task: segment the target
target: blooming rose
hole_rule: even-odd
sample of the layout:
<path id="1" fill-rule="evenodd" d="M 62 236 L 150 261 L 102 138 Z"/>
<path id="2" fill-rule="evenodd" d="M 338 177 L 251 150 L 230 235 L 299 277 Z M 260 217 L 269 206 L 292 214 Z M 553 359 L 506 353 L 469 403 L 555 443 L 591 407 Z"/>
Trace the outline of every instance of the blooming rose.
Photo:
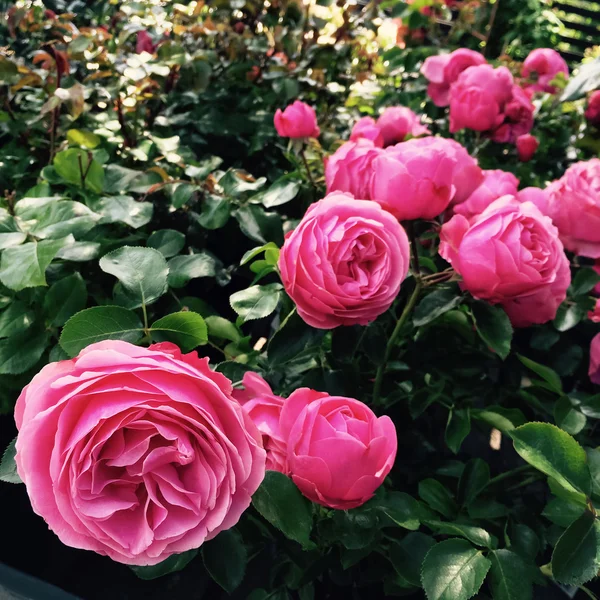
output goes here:
<path id="1" fill-rule="evenodd" d="M 529 133 L 533 126 L 534 120 L 534 107 L 528 95 L 518 86 L 514 85 L 512 89 L 512 95 L 510 100 L 506 104 L 504 108 L 504 122 L 492 133 L 492 139 L 497 142 L 506 143 L 506 142 L 515 143 L 519 137 Z"/>
<path id="2" fill-rule="evenodd" d="M 600 89 L 592 93 L 589 97 L 587 107 L 585 113 L 585 117 L 590 124 L 597 126 L 595 127 L 600 127 Z"/>
<path id="3" fill-rule="evenodd" d="M 411 140 L 411 144 L 416 148 L 433 148 L 441 150 L 453 158 L 456 162 L 453 174 L 452 182 L 455 188 L 455 194 L 451 202 L 453 204 L 462 202 L 468 198 L 473 192 L 484 180 L 484 175 L 482 170 L 478 165 L 477 160 L 469 155 L 467 150 L 455 140 L 451 139 L 431 136 Z"/>
<path id="4" fill-rule="evenodd" d="M 471 66 L 481 65 L 486 63 L 485 57 L 481 54 L 472 50 L 464 48 L 460 48 L 449 54 L 438 55 L 429 57 L 424 61 L 421 72 L 430 82 L 427 89 L 428 94 L 436 105 L 441 107 L 448 106 L 450 102 L 449 94 L 451 85 L 459 76 L 464 70 Z"/>
<path id="5" fill-rule="evenodd" d="M 519 160 L 523 162 L 527 162 L 531 160 L 537 149 L 539 145 L 538 139 L 534 136 L 530 134 L 520 135 L 516 140 L 516 144 Z"/>
<path id="6" fill-rule="evenodd" d="M 406 107 L 400 106 L 386 108 L 377 121 L 377 125 L 381 132 L 385 146 L 404 141 L 408 135 L 415 137 L 430 134 L 430 130 L 420 124 L 419 118 L 413 111 Z"/>
<path id="7" fill-rule="evenodd" d="M 257 429 L 231 393 L 231 381 L 208 367 L 208 359 L 198 359 L 196 352 L 184 355 L 171 343 L 156 344 L 147 349 L 120 341 L 105 341 L 90 345 L 74 359 L 47 364 L 22 392 L 14 410 L 18 430 L 16 468 L 26 486 L 34 511 L 44 518 L 63 543 L 73 547 L 92 550 L 128 565 L 155 565 L 171 555 L 195 548 L 236 524 L 265 475 L 265 455 Z"/>
<path id="8" fill-rule="evenodd" d="M 552 94 L 556 93 L 557 88 L 549 84 L 557 74 L 563 72 L 568 78 L 569 72 L 567 64 L 560 54 L 554 50 L 549 48 L 539 48 L 532 51 L 525 60 L 522 67 L 521 74 L 524 78 L 534 79 L 535 83 L 527 85 L 526 89 L 531 92 L 547 92 Z"/>
<path id="9" fill-rule="evenodd" d="M 592 382 L 600 385 L 600 332 L 592 339 L 590 349 L 590 359 L 589 376 Z"/>
<path id="10" fill-rule="evenodd" d="M 436 217 L 447 208 L 455 193 L 453 182 L 456 161 L 452 155 L 439 147 L 421 147 L 414 139 L 386 149 L 372 161 L 373 172 L 370 197 L 400 220 L 429 219 Z"/>
<path id="11" fill-rule="evenodd" d="M 588 318 L 592 321 L 596 323 L 600 323 L 600 299 L 598 299 L 595 304 L 594 309 L 588 312 Z"/>
<path id="12" fill-rule="evenodd" d="M 375 146 L 379 147 L 383 147 L 384 143 L 382 134 L 376 122 L 373 118 L 366 116 L 356 122 L 351 132 L 350 141 L 356 141 L 362 138 L 372 141 Z"/>
<path id="13" fill-rule="evenodd" d="M 310 326 L 322 329 L 330 329 L 340 325 L 367 324 L 387 310 L 394 300 L 408 271 L 410 251 L 406 234 L 396 219 L 373 202 L 353 199 L 349 194 L 333 193 L 310 206 L 297 228 L 288 236 L 280 253 L 279 268 L 285 289 L 296 304 L 299 314 Z"/>
<path id="14" fill-rule="evenodd" d="M 317 137 L 321 134 L 317 122 L 316 114 L 313 108 L 303 102 L 296 100 L 293 104 L 289 105 L 283 112 L 279 109 L 275 112 L 274 122 L 277 132 L 281 137 L 298 138 Z"/>
<path id="15" fill-rule="evenodd" d="M 145 30 L 137 31 L 136 44 L 136 53 L 140 54 L 143 52 L 154 54 L 156 50 L 156 47 L 152 40 L 151 36 Z"/>
<path id="16" fill-rule="evenodd" d="M 576 163 L 570 167 L 560 179 L 553 182 L 546 188 L 548 199 L 548 214 L 560 232 L 561 240 L 567 249 L 579 255 L 594 258 L 600 258 L 600 159 L 595 158 L 590 160 Z"/>
<path id="17" fill-rule="evenodd" d="M 545 191 L 539 188 L 533 187 L 527 187 L 517 192 L 516 195 L 517 199 L 521 202 L 532 202 L 544 215 L 548 215 L 548 200 Z"/>
<path id="18" fill-rule="evenodd" d="M 371 162 L 383 151 L 374 145 L 372 141 L 362 138 L 354 142 L 348 142 L 339 147 L 333 155 L 328 158 L 325 168 L 325 176 L 327 188 L 327 192 L 338 191 L 348 192 L 358 198 L 370 199 L 372 173 Z"/>
<path id="19" fill-rule="evenodd" d="M 477 131 L 486 131 L 495 129 L 501 125 L 504 119 L 504 106 L 512 98 L 513 79 L 509 70 L 505 66 L 494 69 L 490 64 L 468 67 L 451 86 L 450 95 L 450 131 L 453 133 L 462 129 L 467 128 Z"/>
<path id="20" fill-rule="evenodd" d="M 483 182 L 471 195 L 466 201 L 454 206 L 454 212 L 464 216 L 470 220 L 477 215 L 481 214 L 490 204 L 499 198 L 506 195 L 516 195 L 519 182 L 519 180 L 511 173 L 500 170 L 483 170 L 484 179 Z"/>
<path id="21" fill-rule="evenodd" d="M 267 454 L 266 469 L 287 473 L 286 457 L 287 445 L 280 432 L 279 423 L 280 414 L 284 403 L 284 399 L 274 394 L 268 383 L 257 373 L 245 372 L 242 381 L 245 390 L 234 390 L 233 395 L 242 405 L 262 435 L 263 445 Z"/>
<path id="22" fill-rule="evenodd" d="M 462 277 L 462 286 L 475 297 L 503 307 L 515 327 L 523 327 L 552 320 L 559 306 L 565 298 L 567 289 L 570 284 L 570 268 L 556 229 L 549 218 L 545 216 L 530 202 L 521 203 L 513 197 L 507 196 L 495 201 L 471 223 L 462 215 L 456 215 L 442 227 L 440 253 Z"/>
<path id="23" fill-rule="evenodd" d="M 387 415 L 377 418 L 370 408 L 358 400 L 325 394 L 305 388 L 296 390 L 285 402 L 280 419 L 281 430 L 288 443 L 288 464 L 291 477 L 303 494 L 316 503 L 336 509 L 350 509 L 361 505 L 371 498 L 392 468 L 397 450 L 397 434 L 393 423 Z"/>

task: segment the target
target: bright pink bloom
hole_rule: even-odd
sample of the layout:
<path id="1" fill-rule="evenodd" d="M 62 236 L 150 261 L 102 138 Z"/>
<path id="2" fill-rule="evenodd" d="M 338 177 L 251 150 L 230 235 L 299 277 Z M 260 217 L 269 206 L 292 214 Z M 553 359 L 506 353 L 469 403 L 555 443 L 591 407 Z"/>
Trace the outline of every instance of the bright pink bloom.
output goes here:
<path id="1" fill-rule="evenodd" d="M 504 109 L 506 104 L 512 98 L 513 79 L 509 70 L 505 67 L 499 67 L 495 69 L 490 65 L 485 64 L 468 68 L 460 74 L 456 82 L 452 84 L 450 92 L 450 131 L 453 133 L 465 127 L 477 131 L 486 131 L 493 130 L 500 126 L 504 119 Z"/>
<path id="2" fill-rule="evenodd" d="M 424 61 L 421 72 L 430 82 L 427 89 L 428 94 L 436 105 L 441 107 L 448 106 L 450 102 L 449 92 L 451 84 L 455 82 L 461 73 L 469 67 L 485 64 L 486 60 L 481 54 L 472 50 L 461 48 L 449 54 L 438 55 L 429 57 Z"/>
<path id="3" fill-rule="evenodd" d="M 569 72 L 567 64 L 560 54 L 554 50 L 549 48 L 539 48 L 532 51 L 525 60 L 520 75 L 535 82 L 526 86 L 527 90 L 533 92 L 547 92 L 552 94 L 556 93 L 557 88 L 550 83 L 558 73 L 564 73 L 568 78 Z"/>
<path id="4" fill-rule="evenodd" d="M 145 30 L 137 31 L 136 46 L 136 53 L 140 54 L 143 52 L 154 54 L 156 50 L 156 47 L 152 40 L 151 36 Z"/>
<path id="5" fill-rule="evenodd" d="M 388 309 L 394 300 L 408 271 L 410 253 L 408 239 L 404 230 L 395 218 L 374 202 L 354 199 L 352 195 L 336 192 L 311 205 L 298 226 L 286 239 L 280 254 L 279 268 L 286 291 L 296 304 L 300 316 L 313 328 L 331 329 L 341 325 L 368 324 Z"/>
<path id="6" fill-rule="evenodd" d="M 305 388 L 295 390 L 285 402 L 281 415 L 281 429 L 288 442 L 288 463 L 292 479 L 304 495 L 314 502 L 331 508 L 347 510 L 362 505 L 372 497 L 375 491 L 382 483 L 394 464 L 397 448 L 397 434 L 393 423 L 388 416 L 377 417 L 366 405 L 355 399 L 330 395 Z"/>
<path id="7" fill-rule="evenodd" d="M 492 203 L 499 198 L 506 195 L 517 195 L 517 189 L 520 181 L 511 173 L 500 170 L 483 170 L 484 179 L 480 186 L 476 189 L 466 201 L 454 206 L 454 213 L 462 215 L 470 221 L 476 216 L 480 214 Z"/>
<path id="8" fill-rule="evenodd" d="M 589 376 L 592 382 L 600 385 L 600 332 L 592 339 L 590 349 L 590 359 Z"/>
<path id="9" fill-rule="evenodd" d="M 497 142 L 506 143 L 515 143 L 517 139 L 529 133 L 533 126 L 534 120 L 534 107 L 528 95 L 518 86 L 514 85 L 512 89 L 512 95 L 510 100 L 506 104 L 504 108 L 504 122 L 492 133 L 492 139 Z"/>
<path id="10" fill-rule="evenodd" d="M 484 180 L 484 173 L 478 165 L 477 160 L 469 155 L 468 151 L 463 146 L 453 139 L 431 136 L 423 137 L 410 141 L 414 148 L 424 148 L 439 149 L 455 160 L 456 164 L 453 173 L 452 183 L 455 188 L 455 194 L 450 204 L 456 204 L 464 201 L 473 193 Z"/>
<path id="11" fill-rule="evenodd" d="M 430 134 L 430 130 L 421 124 L 419 118 L 411 109 L 401 106 L 387 107 L 377 121 L 377 125 L 380 130 L 383 137 L 384 144 L 386 146 L 404 141 L 409 136 L 416 137 Z"/>
<path id="12" fill-rule="evenodd" d="M 265 475 L 265 455 L 258 430 L 231 393 L 231 381 L 209 368 L 208 359 L 199 359 L 195 352 L 184 355 L 170 342 L 144 348 L 120 341 L 104 341 L 87 346 L 75 359 L 47 364 L 22 392 L 15 407 L 15 419 L 18 430 L 16 461 L 18 472 L 26 486 L 34 511 L 42 517 L 65 545 L 91 550 L 123 563 L 133 565 L 155 565 L 173 554 L 191 550 L 236 524 Z"/>
<path id="13" fill-rule="evenodd" d="M 503 307 L 515 328 L 548 322 L 556 316 L 557 309 L 566 297 L 566 291 L 570 284 L 570 268 L 556 229 L 549 218 L 545 216 L 531 203 L 520 203 L 515 197 L 507 196 L 495 201 L 471 223 L 462 215 L 456 215 L 442 227 L 440 253 L 462 277 L 462 287 L 475 297 Z"/>
<path id="14" fill-rule="evenodd" d="M 372 161 L 373 174 L 370 197 L 400 220 L 431 219 L 439 215 L 448 207 L 455 193 L 454 181 L 454 170 L 458 161 L 446 150 L 439 147 L 422 147 L 417 140 L 410 140 L 387 149 Z"/>
<path id="15" fill-rule="evenodd" d="M 370 199 L 370 195 L 372 175 L 372 161 L 384 151 L 376 146 L 370 140 L 362 138 L 354 142 L 347 142 L 340 146 L 333 155 L 328 158 L 325 168 L 325 176 L 328 193 L 335 191 L 341 191 L 351 193 L 355 198 Z"/>
<path id="16" fill-rule="evenodd" d="M 600 90 L 598 90 L 593 92 L 589 97 L 587 107 L 585 113 L 585 117 L 589 123 L 597 127 L 600 127 Z"/>
<path id="17" fill-rule="evenodd" d="M 312 137 L 317 138 L 320 134 L 315 111 L 312 107 L 301 101 L 297 100 L 282 111 L 279 109 L 275 112 L 274 124 L 278 134 L 282 137 L 296 138 L 305 138 Z"/>
<path id="18" fill-rule="evenodd" d="M 592 267 L 594 271 L 600 275 L 600 259 L 597 259 L 594 266 Z M 600 283 L 598 283 L 594 288 L 593 292 L 598 295 L 600 295 Z"/>
<path id="19" fill-rule="evenodd" d="M 521 202 L 532 202 L 544 215 L 548 215 L 548 199 L 545 190 L 534 187 L 527 187 L 517 192 L 516 195 L 517 199 Z"/>
<path id="20" fill-rule="evenodd" d="M 534 136 L 530 134 L 520 135 L 516 140 L 516 144 L 519 160 L 523 162 L 527 162 L 531 160 L 535 153 L 539 145 L 538 139 Z"/>
<path id="21" fill-rule="evenodd" d="M 569 167 L 563 176 L 549 185 L 546 189 L 548 197 L 548 214 L 560 232 L 561 239 L 567 250 L 579 255 L 594 258 L 600 258 L 600 159 L 595 158 L 590 160 L 576 163 Z"/>
<path id="22" fill-rule="evenodd" d="M 245 372 L 242 381 L 244 390 L 234 390 L 233 395 L 242 405 L 262 435 L 263 445 L 267 454 L 266 469 L 275 470 L 287 474 L 287 445 L 281 434 L 279 426 L 279 420 L 284 401 L 282 397 L 275 395 L 267 382 L 259 374 L 252 372 Z"/>
<path id="23" fill-rule="evenodd" d="M 362 138 L 372 141 L 375 146 L 379 147 L 383 147 L 384 143 L 383 137 L 381 131 L 377 125 L 376 121 L 372 118 L 367 116 L 360 119 L 355 123 L 350 136 L 350 141 L 356 141 Z"/>

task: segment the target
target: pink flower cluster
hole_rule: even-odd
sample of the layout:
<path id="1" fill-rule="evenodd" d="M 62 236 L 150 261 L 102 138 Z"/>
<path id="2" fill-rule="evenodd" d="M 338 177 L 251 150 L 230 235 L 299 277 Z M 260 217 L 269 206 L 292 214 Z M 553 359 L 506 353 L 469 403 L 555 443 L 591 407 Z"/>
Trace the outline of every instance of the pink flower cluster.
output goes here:
<path id="1" fill-rule="evenodd" d="M 346 510 L 361 505 L 371 498 L 392 468 L 397 450 L 397 434 L 393 423 L 387 415 L 377 418 L 368 406 L 355 399 L 330 395 L 305 388 L 297 389 L 286 400 L 274 394 L 267 382 L 255 373 L 246 373 L 243 378 L 244 390 L 234 392 L 262 434 L 267 456 L 267 468 L 289 475 L 305 496 L 316 503 L 333 508 Z"/>
<path id="2" fill-rule="evenodd" d="M 350 137 L 350 141 L 355 141 L 361 138 L 365 138 L 371 140 L 375 146 L 380 147 L 387 146 L 404 141 L 408 136 L 415 137 L 431 134 L 429 130 L 421 124 L 418 116 L 409 108 L 401 106 L 387 107 L 377 120 L 370 117 L 362 117 L 353 128 Z"/>

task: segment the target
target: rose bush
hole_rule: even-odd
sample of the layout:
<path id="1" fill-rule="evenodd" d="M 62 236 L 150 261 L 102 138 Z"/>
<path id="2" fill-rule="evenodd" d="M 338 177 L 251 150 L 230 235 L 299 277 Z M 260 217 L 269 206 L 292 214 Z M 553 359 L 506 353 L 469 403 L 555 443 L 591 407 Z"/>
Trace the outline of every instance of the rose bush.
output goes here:
<path id="1" fill-rule="evenodd" d="M 11 597 L 25 595 L 14 586 L 30 573 L 84 600 L 112 598 L 266 598 L 409 597 L 433 600 L 552 600 L 593 597 L 597 570 L 599 319 L 600 274 L 596 218 L 598 143 L 594 112 L 599 67 L 595 49 L 581 59 L 565 50 L 564 32 L 551 14 L 557 4 L 389 1 L 361 3 L 274 1 L 68 3 L 10 2 L 0 12 L 0 404 L 0 561 L 23 572 L 0 583 Z"/>

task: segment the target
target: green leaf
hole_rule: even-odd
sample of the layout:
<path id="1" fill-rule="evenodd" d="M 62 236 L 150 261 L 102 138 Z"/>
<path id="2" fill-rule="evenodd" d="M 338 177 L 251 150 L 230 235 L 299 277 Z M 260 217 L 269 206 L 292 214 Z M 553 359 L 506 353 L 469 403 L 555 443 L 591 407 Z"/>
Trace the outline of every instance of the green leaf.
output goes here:
<path id="1" fill-rule="evenodd" d="M 179 183 L 175 184 L 171 197 L 172 204 L 175 209 L 178 209 L 185 205 L 191 198 L 194 193 L 198 188 L 198 186 L 187 183 Z"/>
<path id="2" fill-rule="evenodd" d="M 224 227 L 228 221 L 231 214 L 231 203 L 227 198 L 210 194 L 207 194 L 203 199 L 201 211 L 197 218 L 199 224 L 206 229 L 215 230 Z"/>
<path id="3" fill-rule="evenodd" d="M 202 161 L 196 165 L 188 165 L 185 170 L 186 175 L 197 180 L 204 180 L 209 174 L 217 169 L 222 163 L 223 159 L 217 156 L 213 156 Z"/>
<path id="4" fill-rule="evenodd" d="M 485 530 L 479 527 L 467 525 L 459 523 L 451 523 L 434 520 L 426 520 L 425 524 L 439 534 L 451 535 L 457 535 L 466 539 L 478 546 L 484 547 L 492 549 L 498 546 L 498 539 L 491 535 Z"/>
<path id="5" fill-rule="evenodd" d="M 212 540 L 202 546 L 202 555 L 205 567 L 214 581 L 230 595 L 241 583 L 244 577 L 246 566 L 248 560 L 246 548 L 240 534 L 233 528 L 220 533 Z"/>
<path id="6" fill-rule="evenodd" d="M 94 149 L 102 142 L 101 138 L 97 135 L 88 131 L 76 129 L 71 129 L 67 131 L 67 139 L 70 144 L 80 146 L 87 149 Z"/>
<path id="7" fill-rule="evenodd" d="M 427 554 L 424 561 L 421 576 L 421 582 L 429 600 L 468 600 L 478 592 L 490 568 L 491 563 L 482 553 L 471 546 L 467 541 L 460 539 L 449 539 L 435 545 Z"/>
<path id="8" fill-rule="evenodd" d="M 105 255 L 99 261 L 100 268 L 105 272 L 115 276 L 121 283 L 126 293 L 126 308 L 135 308 L 150 304 L 162 296 L 168 290 L 167 279 L 169 269 L 163 255 L 156 250 L 149 248 L 124 246 Z"/>
<path id="9" fill-rule="evenodd" d="M 382 512 L 398 526 L 410 530 L 418 530 L 420 523 L 419 517 L 420 515 L 420 508 L 419 504 L 414 498 L 407 494 L 402 492 L 388 492 L 383 498 L 374 504 L 377 509 Z"/>
<path id="10" fill-rule="evenodd" d="M 508 317 L 502 308 L 490 305 L 484 302 L 477 302 L 472 305 L 472 312 L 477 331 L 482 340 L 495 352 L 504 360 L 510 352 L 513 331 L 512 326 Z"/>
<path id="11" fill-rule="evenodd" d="M 424 480 L 419 483 L 418 490 L 419 495 L 431 508 L 448 518 L 452 518 L 456 513 L 458 508 L 451 494 L 441 483 L 434 479 L 429 478 Z"/>
<path id="12" fill-rule="evenodd" d="M 435 541 L 432 537 L 419 532 L 411 532 L 404 537 L 401 541 L 390 545 L 390 560 L 396 571 L 400 576 L 413 586 L 420 587 L 420 581 L 421 567 L 426 556 L 430 549 L 435 545 Z"/>
<path id="13" fill-rule="evenodd" d="M 78 355 L 81 350 L 91 344 L 105 340 L 121 340 L 136 344 L 143 336 L 143 326 L 137 315 L 132 311 L 119 306 L 98 306 L 81 311 L 69 319 L 62 330 L 59 342 L 64 351 L 71 357 Z"/>
<path id="14" fill-rule="evenodd" d="M 210 337 L 220 338 L 234 342 L 241 341 L 242 335 L 235 324 L 222 317 L 213 315 L 205 319 Z"/>
<path id="15" fill-rule="evenodd" d="M 0 374 L 5 375 L 14 375 L 23 373 L 35 366 L 42 356 L 49 342 L 49 334 L 45 331 L 32 332 L 26 331 L 11 336 L 11 337 L 0 340 Z"/>
<path id="16" fill-rule="evenodd" d="M 202 251 L 196 254 L 180 256 L 176 256 L 169 260 L 168 266 L 169 268 L 168 283 L 170 287 L 177 288 L 183 287 L 192 279 L 204 277 L 214 277 L 220 265 L 217 259 L 208 253 Z"/>
<path id="17" fill-rule="evenodd" d="M 3 454 L 0 463 L 0 481 L 16 484 L 22 483 L 22 481 L 18 474 L 15 460 L 16 452 L 16 444 L 17 438 L 15 437 L 12 442 L 8 445 Z"/>
<path id="18" fill-rule="evenodd" d="M 570 294 L 575 297 L 588 294 L 600 281 L 600 274 L 593 269 L 588 267 L 583 267 L 579 269 L 572 282 L 569 290 Z"/>
<path id="19" fill-rule="evenodd" d="M 270 364 L 274 367 L 280 366 L 294 359 L 300 354 L 305 352 L 313 348 L 318 348 L 324 335 L 324 331 L 313 328 L 307 325 L 294 310 L 284 320 L 277 331 L 271 338 L 268 345 L 268 357 Z"/>
<path id="20" fill-rule="evenodd" d="M 272 242 L 263 245 L 252 249 L 245 252 L 240 262 L 240 267 L 246 264 L 264 252 L 271 250 L 279 250 L 277 246 Z"/>
<path id="21" fill-rule="evenodd" d="M 184 234 L 178 231 L 170 229 L 164 229 L 153 232 L 149 237 L 147 241 L 147 246 L 158 250 L 166 258 L 170 258 L 178 254 L 184 248 L 186 239 Z"/>
<path id="22" fill-rule="evenodd" d="M 0 260 L 0 281 L 10 289 L 18 291 L 31 287 L 46 286 L 45 271 L 61 248 L 71 243 L 73 239 L 70 235 L 69 237 L 56 240 L 46 240 L 39 242 L 34 241 L 18 246 L 5 249 Z"/>
<path id="23" fill-rule="evenodd" d="M 578 304 L 571 304 L 563 303 L 558 309 L 555 317 L 553 321 L 553 324 L 557 331 L 562 332 L 568 331 L 577 325 L 586 315 L 587 311 Z"/>
<path id="24" fill-rule="evenodd" d="M 158 320 L 151 325 L 150 332 L 153 340 L 157 342 L 168 341 L 172 342 L 179 346 L 182 352 L 189 352 L 198 346 L 204 344 L 208 341 L 207 330 L 207 326 L 203 318 L 196 313 L 189 311 L 183 311 L 168 315 Z"/>
<path id="25" fill-rule="evenodd" d="M 71 275 L 63 278 L 51 286 L 44 298 L 44 310 L 48 319 L 50 320 L 53 326 L 62 326 L 75 314 L 85 308 L 87 301 L 87 293 L 86 284 L 79 273 L 74 273 Z"/>
<path id="26" fill-rule="evenodd" d="M 566 529 L 585 512 L 585 506 L 573 503 L 565 499 L 561 498 L 553 497 L 546 505 L 542 514 L 545 517 L 555 524 Z"/>
<path id="27" fill-rule="evenodd" d="M 96 193 L 101 193 L 104 186 L 104 169 L 97 161 L 92 158 L 91 152 L 75 148 L 71 148 L 55 154 L 53 165 L 58 175 L 68 182 Z"/>
<path id="28" fill-rule="evenodd" d="M 571 76 L 560 98 L 560 102 L 569 102 L 582 97 L 588 92 L 595 90 L 600 86 L 600 58 L 597 58 L 590 62 L 580 65 L 578 70 L 575 76 Z"/>
<path id="29" fill-rule="evenodd" d="M 580 585 L 596 577 L 600 567 L 600 523 L 591 511 L 587 511 L 572 523 L 559 539 L 552 555 L 552 575 L 558 582 L 569 585 Z"/>
<path id="30" fill-rule="evenodd" d="M 85 262 L 96 259 L 100 252 L 101 244 L 97 242 L 88 242 L 78 241 L 80 242 L 75 242 L 61 248 L 56 255 L 56 258 L 59 258 L 63 260 L 77 262 Z"/>
<path id="31" fill-rule="evenodd" d="M 230 169 L 217 181 L 227 195 L 237 197 L 246 192 L 255 191 L 263 187 L 266 182 L 266 178 L 262 177 L 256 180 L 246 172 L 235 169 Z"/>
<path id="32" fill-rule="evenodd" d="M 195 558 L 198 553 L 198 549 L 193 549 L 180 554 L 173 555 L 156 565 L 150 566 L 130 566 L 130 568 L 141 580 L 152 580 L 174 572 L 181 571 Z"/>
<path id="33" fill-rule="evenodd" d="M 462 443 L 471 430 L 470 415 L 469 408 L 465 409 L 452 409 L 449 413 L 445 433 L 445 440 L 448 447 L 456 454 L 459 450 Z"/>
<path id="34" fill-rule="evenodd" d="M 35 320 L 35 312 L 27 308 L 25 304 L 18 300 L 14 300 L 0 315 L 0 338 L 8 337 L 17 333 L 25 331 L 31 327 Z"/>
<path id="35" fill-rule="evenodd" d="M 284 176 L 273 183 L 268 190 L 260 193 L 252 198 L 251 201 L 260 201 L 265 208 L 271 208 L 282 205 L 294 199 L 296 196 L 300 188 L 300 182 L 292 179 L 288 176 Z"/>
<path id="36" fill-rule="evenodd" d="M 25 241 L 27 236 L 26 233 L 22 232 L 15 219 L 4 209 L 0 207 L 0 250 L 13 246 L 19 245 Z"/>
<path id="37" fill-rule="evenodd" d="M 463 505 L 467 505 L 474 501 L 481 492 L 486 487 L 490 480 L 490 472 L 489 465 L 483 460 L 479 458 L 474 458 L 467 463 L 459 480 L 457 497 L 459 502 Z"/>
<path id="38" fill-rule="evenodd" d="M 309 540 L 312 527 L 312 519 L 311 506 L 291 480 L 281 473 L 274 471 L 266 471 L 264 480 L 252 499 L 252 504 L 261 515 L 270 523 L 282 532 L 288 538 L 298 542 L 306 549 L 313 548 L 313 543 Z"/>
<path id="39" fill-rule="evenodd" d="M 520 409 L 511 409 L 500 406 L 492 405 L 483 410 L 473 409 L 470 411 L 473 418 L 483 421 L 496 428 L 502 432 L 507 433 L 520 425 L 524 424 L 527 420 Z"/>
<path id="40" fill-rule="evenodd" d="M 245 322 L 266 317 L 273 313 L 276 309 L 282 296 L 282 285 L 278 283 L 274 283 L 263 286 L 256 285 L 241 291 L 237 292 L 230 297 L 230 304 L 233 309 Z"/>
<path id="41" fill-rule="evenodd" d="M 259 205 L 247 205 L 241 207 L 235 211 L 234 215 L 237 220 L 243 233 L 248 237 L 256 242 L 263 244 L 271 241 L 279 246 L 283 244 L 283 232 L 281 216 L 275 212 L 265 212 Z"/>
<path id="42" fill-rule="evenodd" d="M 558 393 L 562 393 L 562 383 L 560 378 L 556 372 L 549 368 L 521 355 L 517 355 L 522 364 L 540 376 L 552 389 Z"/>
<path id="43" fill-rule="evenodd" d="M 116 196 L 105 196 L 97 198 L 87 199 L 88 206 L 101 216 L 100 224 L 123 223 L 135 229 L 139 228 L 147 224 L 151 221 L 153 214 L 153 204 L 150 202 L 138 202 L 132 196 L 124 195 Z"/>
<path id="44" fill-rule="evenodd" d="M 414 325 L 418 327 L 427 324 L 460 304 L 462 296 L 453 289 L 447 288 L 442 288 L 434 291 L 427 295 L 417 306 L 414 313 L 413 320 Z"/>
<path id="45" fill-rule="evenodd" d="M 532 592 L 531 567 L 525 563 L 522 557 L 512 551 L 505 549 L 501 549 L 490 552 L 489 557 L 491 562 L 490 575 L 490 586 L 494 600 L 531 600 Z"/>
<path id="46" fill-rule="evenodd" d="M 587 417 L 574 407 L 569 397 L 567 396 L 562 396 L 556 403 L 554 407 L 554 420 L 559 427 L 571 435 L 575 435 L 582 431 L 587 422 Z"/>
<path id="47" fill-rule="evenodd" d="M 591 478 L 584 449 L 570 435 L 553 425 L 546 423 L 537 423 L 533 422 L 524 425 L 510 432 L 516 451 L 524 460 L 545 474 L 556 479 L 562 486 L 571 491 L 577 491 L 589 496 L 591 490 Z"/>

